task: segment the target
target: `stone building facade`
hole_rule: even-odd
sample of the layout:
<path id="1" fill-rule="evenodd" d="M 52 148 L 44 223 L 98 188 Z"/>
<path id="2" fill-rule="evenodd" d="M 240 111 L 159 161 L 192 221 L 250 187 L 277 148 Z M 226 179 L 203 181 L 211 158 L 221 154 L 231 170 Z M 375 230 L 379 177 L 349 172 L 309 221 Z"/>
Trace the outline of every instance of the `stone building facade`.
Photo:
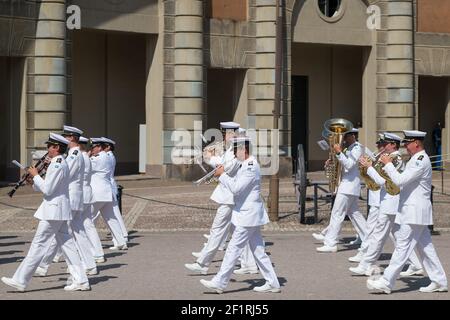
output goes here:
<path id="1" fill-rule="evenodd" d="M 193 134 L 199 120 L 203 129 L 217 127 L 221 120 L 235 120 L 245 128 L 272 129 L 275 88 L 276 1 L 270 0 L 2 0 L 0 6 L 0 181 L 17 179 L 18 171 L 9 164 L 13 158 L 30 164 L 31 151 L 42 148 L 49 131 L 59 131 L 65 122 L 80 127 L 91 137 L 106 135 L 117 141 L 118 174 L 138 173 L 139 149 L 139 125 L 146 124 L 145 173 L 166 178 L 193 179 L 201 175 L 198 166 L 171 164 L 172 133 L 182 128 Z M 448 17 L 450 3 L 444 0 L 283 0 L 283 63 L 281 116 L 279 120 L 282 175 L 289 175 L 297 144 L 304 144 L 309 170 L 320 170 L 327 155 L 315 144 L 321 137 L 323 123 L 331 117 L 343 117 L 361 125 L 360 141 L 373 147 L 378 132 L 418 129 L 427 131 L 431 154 L 431 132 L 438 120 L 443 126 L 443 153 L 450 153 L 450 23 Z M 66 10 L 71 4 L 81 8 L 81 30 L 68 30 L 66 22 L 72 13 Z"/>

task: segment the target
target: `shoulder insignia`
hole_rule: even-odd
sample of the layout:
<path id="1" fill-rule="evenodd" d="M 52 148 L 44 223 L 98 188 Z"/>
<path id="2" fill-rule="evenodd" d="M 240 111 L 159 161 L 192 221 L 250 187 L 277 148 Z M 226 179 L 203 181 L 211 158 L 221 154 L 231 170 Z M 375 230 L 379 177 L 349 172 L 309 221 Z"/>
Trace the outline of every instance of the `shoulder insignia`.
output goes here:
<path id="1" fill-rule="evenodd" d="M 250 166 L 254 165 L 253 164 L 253 161 L 251 161 L 247 164 Z"/>
<path id="2" fill-rule="evenodd" d="M 419 161 L 423 160 L 424 156 L 425 155 L 422 155 L 418 157 L 418 160 L 421 160 Z"/>
<path id="3" fill-rule="evenodd" d="M 78 154 L 78 150 L 74 150 L 73 155 L 77 155 Z"/>
<path id="4" fill-rule="evenodd" d="M 62 158 L 58 158 L 56 161 L 57 163 L 61 163 L 62 162 Z"/>

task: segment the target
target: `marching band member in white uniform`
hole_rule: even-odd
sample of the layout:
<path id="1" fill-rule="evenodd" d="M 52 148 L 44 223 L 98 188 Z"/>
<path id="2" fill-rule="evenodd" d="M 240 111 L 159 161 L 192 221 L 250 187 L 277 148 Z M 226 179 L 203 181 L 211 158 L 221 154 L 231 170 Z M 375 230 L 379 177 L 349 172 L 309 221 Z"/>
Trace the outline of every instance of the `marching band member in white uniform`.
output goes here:
<path id="1" fill-rule="evenodd" d="M 83 185 L 85 166 L 83 156 L 79 144 L 79 138 L 83 132 L 77 128 L 69 126 L 63 126 L 63 135 L 69 142 L 69 149 L 66 161 L 69 168 L 69 194 L 72 213 L 72 220 L 69 225 L 74 234 L 74 238 L 83 264 L 86 270 L 86 275 L 97 275 L 97 270 L 96 265 L 92 251 L 91 245 L 84 229 L 84 218 L 83 214 L 84 208 Z M 48 268 L 56 254 L 58 245 L 55 240 L 36 271 L 38 275 L 43 276 L 47 274 Z"/>
<path id="2" fill-rule="evenodd" d="M 267 224 L 269 221 L 260 193 L 260 169 L 259 165 L 254 157 L 249 155 L 250 139 L 246 137 L 239 137 L 232 140 L 235 145 L 235 156 L 243 163 L 234 178 L 225 173 L 224 167 L 220 166 L 214 175 L 220 176 L 219 180 L 234 196 L 235 205 L 232 214 L 232 223 L 235 228 L 228 246 L 220 269 L 216 276 L 210 281 L 202 279 L 200 281 L 204 286 L 218 293 L 222 293 L 229 281 L 236 263 L 246 245 L 249 245 L 254 256 L 257 264 L 266 282 L 263 286 L 255 287 L 253 291 L 262 292 L 280 292 L 280 285 L 270 260 L 265 251 L 263 240 L 261 234 L 261 226 Z"/>
<path id="3" fill-rule="evenodd" d="M 378 218 L 380 206 L 380 190 L 372 190 L 368 189 L 368 200 L 369 211 L 367 216 L 366 225 L 366 239 L 368 240 L 373 232 Z M 369 245 L 369 241 L 364 241 L 361 245 L 356 255 L 347 259 L 351 262 L 360 262 L 362 259 Z M 376 143 L 378 152 L 382 151 L 384 148 L 384 142 L 381 137 Z M 373 158 L 374 154 L 366 146 L 365 153 L 371 158 Z M 356 238 L 359 239 L 359 236 Z"/>
<path id="4" fill-rule="evenodd" d="M 201 252 L 195 252 L 191 253 L 198 259 L 192 264 L 185 264 L 186 268 L 192 271 L 207 274 L 208 268 L 221 244 L 226 238 L 230 229 L 232 212 L 234 204 L 234 195 L 220 182 L 211 196 L 211 200 L 219 204 L 216 215 L 210 230 L 210 235 L 206 245 Z M 224 154 L 220 156 L 211 154 L 207 154 L 204 159 L 210 166 L 215 168 L 220 165 L 223 165 L 230 176 L 234 177 L 239 168 L 239 164 L 235 157 L 232 144 L 228 144 L 235 135 L 235 131 L 239 128 L 239 124 L 234 122 L 221 122 L 220 126 L 224 135 L 224 144 L 225 150 Z"/>
<path id="5" fill-rule="evenodd" d="M 348 215 L 361 240 L 364 242 L 366 235 L 366 220 L 359 210 L 358 203 L 361 188 L 360 183 L 358 160 L 362 156 L 363 148 L 357 140 L 358 129 L 353 129 L 344 136 L 344 141 L 348 148 L 343 151 L 341 146 L 337 144 L 333 146 L 336 156 L 342 167 L 342 181 L 340 182 L 332 210 L 330 222 L 324 237 L 324 245 L 316 249 L 319 252 L 337 252 L 338 237 L 346 214 Z"/>
<path id="6" fill-rule="evenodd" d="M 383 169 L 396 185 L 401 187 L 399 212 L 396 216 L 395 223 L 400 225 L 395 235 L 396 239 L 396 246 L 389 265 L 385 270 L 383 276 L 377 280 L 367 279 L 367 288 L 390 294 L 396 280 L 406 262 L 415 248 L 417 248 L 420 260 L 431 281 L 430 285 L 420 288 L 419 292 L 448 292 L 448 284 L 446 276 L 433 244 L 428 226 L 433 224 L 432 213 L 432 205 L 430 200 L 432 181 L 432 169 L 430 159 L 424 149 L 423 139 L 427 133 L 415 130 L 404 130 L 405 137 L 404 144 L 411 158 L 407 164 L 403 173 L 399 173 L 394 166 L 389 155 L 383 155 L 380 160 L 385 165 Z"/>
<path id="7" fill-rule="evenodd" d="M 92 166 L 91 185 L 93 197 L 93 212 L 95 216 L 93 218 L 94 222 L 98 215 L 99 211 L 117 243 L 117 249 L 122 250 L 126 250 L 127 246 L 118 221 L 115 217 L 113 209 L 114 197 L 110 177 L 110 161 L 108 155 L 103 151 L 104 147 L 102 138 L 92 138 L 91 140 L 93 144 L 91 152 L 92 152 L 90 160 Z"/>
<path id="8" fill-rule="evenodd" d="M 357 275 L 364 275 L 369 276 L 373 274 L 376 269 L 375 264 L 382 252 L 383 247 L 389 234 L 394 234 L 398 230 L 399 226 L 393 222 L 398 211 L 399 205 L 399 195 L 392 195 L 387 193 L 385 185 L 386 181 L 373 167 L 371 162 L 361 157 L 360 164 L 368 168 L 367 173 L 381 188 L 380 201 L 380 212 L 374 229 L 372 233 L 368 235 L 367 244 L 369 245 L 365 248 L 363 257 L 357 267 L 348 268 L 351 272 Z M 393 133 L 384 133 L 383 144 L 383 153 L 390 154 L 391 157 L 396 158 L 396 170 L 401 172 L 404 166 L 399 150 L 401 138 Z M 414 251 L 413 251 L 410 258 L 411 266 L 416 271 L 413 273 L 401 273 L 400 275 L 424 274 L 421 265 Z M 392 235 L 393 241 L 395 245 L 395 237 Z"/>
<path id="9" fill-rule="evenodd" d="M 116 165 L 116 160 L 115 156 L 113 152 L 115 148 L 116 143 L 112 140 L 105 137 L 100 138 L 106 143 L 105 151 L 108 156 L 110 160 L 110 178 L 113 190 L 114 199 L 113 208 L 114 214 L 120 226 L 125 242 L 128 242 L 128 234 L 118 203 L 118 187 L 116 182 L 114 176 Z M 117 241 L 113 238 L 114 247 L 109 249 L 115 249 L 117 246 Z"/>
<path id="10" fill-rule="evenodd" d="M 84 224 L 85 231 L 91 245 L 92 253 L 96 263 L 102 263 L 106 261 L 104 257 L 104 252 L 102 246 L 101 241 L 94 223 L 92 215 L 92 208 L 93 198 L 91 184 L 92 166 L 90 158 L 88 153 L 87 144 L 89 143 L 89 139 L 80 136 L 80 145 L 82 152 L 84 163 L 83 195 L 84 201 L 84 208 L 83 212 Z"/>
<path id="11" fill-rule="evenodd" d="M 41 192 L 45 195 L 43 201 L 34 215 L 40 221 L 28 253 L 22 262 L 12 278 L 2 277 L 2 281 L 6 284 L 20 291 L 24 291 L 44 256 L 48 251 L 52 241 L 55 237 L 58 244 L 62 249 L 64 255 L 73 281 L 71 285 L 67 285 L 63 290 L 70 291 L 80 290 L 81 291 L 90 290 L 90 286 L 79 256 L 72 234 L 69 231 L 68 221 L 72 220 L 72 213 L 69 196 L 69 168 L 63 156 L 69 143 L 65 138 L 57 134 L 51 133 L 47 142 L 48 151 L 48 155 L 51 160 L 47 170 L 45 179 L 40 177 L 36 168 L 32 167 L 28 169 L 29 174 L 33 177 L 33 189 Z"/>

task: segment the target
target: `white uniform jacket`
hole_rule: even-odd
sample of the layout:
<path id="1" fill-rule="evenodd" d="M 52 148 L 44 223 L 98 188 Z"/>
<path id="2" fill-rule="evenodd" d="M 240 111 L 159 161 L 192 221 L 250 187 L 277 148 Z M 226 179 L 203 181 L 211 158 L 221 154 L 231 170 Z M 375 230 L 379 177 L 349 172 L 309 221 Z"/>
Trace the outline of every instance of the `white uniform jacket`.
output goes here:
<path id="1" fill-rule="evenodd" d="M 87 152 L 82 152 L 84 163 L 83 187 L 83 192 L 84 204 L 90 204 L 93 202 L 92 199 L 93 198 L 91 184 L 92 164 Z"/>
<path id="2" fill-rule="evenodd" d="M 396 215 L 399 210 L 399 203 L 400 195 L 391 195 L 386 192 L 385 185 L 386 180 L 381 176 L 378 173 L 373 167 L 368 167 L 367 174 L 381 187 L 380 192 L 380 212 L 384 214 L 392 215 Z M 403 164 L 402 160 L 398 151 L 391 153 L 391 155 L 397 156 L 397 164 L 395 169 L 400 172 L 403 168 Z"/>
<path id="3" fill-rule="evenodd" d="M 233 146 L 230 146 L 224 153 L 221 157 L 214 156 L 209 160 L 208 164 L 213 167 L 220 165 L 224 165 L 225 172 L 231 177 L 235 176 L 239 168 L 240 162 L 235 158 Z M 234 205 L 234 198 L 232 193 L 221 183 L 219 183 L 213 192 L 210 198 L 212 200 L 219 204 Z"/>
<path id="4" fill-rule="evenodd" d="M 84 167 L 85 167 L 83 156 L 81 151 L 79 147 L 74 147 L 69 150 L 66 160 L 67 164 L 69 168 L 69 177 L 70 181 L 69 186 L 69 190 L 70 202 L 72 210 L 77 211 L 83 211 L 84 207 L 83 188 Z"/>
<path id="5" fill-rule="evenodd" d="M 110 179 L 113 191 L 114 198 L 118 197 L 117 196 L 118 190 L 117 184 L 114 177 L 116 164 L 116 159 L 113 152 L 112 151 L 108 151 L 107 154 L 109 158 L 110 162 Z"/>
<path id="6" fill-rule="evenodd" d="M 37 175 L 33 178 L 33 189 L 36 191 L 42 192 L 44 195 L 43 201 L 34 215 L 37 219 L 44 220 L 48 220 L 65 221 L 72 220 L 72 211 L 70 206 L 69 191 L 69 169 L 67 163 L 61 154 L 52 159 L 47 169 L 45 179 Z"/>
<path id="7" fill-rule="evenodd" d="M 102 151 L 96 155 L 91 157 L 92 173 L 91 177 L 92 197 L 93 202 L 113 202 L 113 194 L 111 182 L 110 177 L 110 161 L 108 155 L 103 151 Z"/>
<path id="8" fill-rule="evenodd" d="M 399 214 L 397 214 L 395 222 L 399 224 L 406 224 L 429 225 L 433 225 L 432 212 L 432 206 L 430 201 L 432 181 L 432 169 L 430 160 L 425 151 L 421 151 L 412 156 L 407 163 L 403 173 L 399 173 L 395 168 L 392 163 L 388 163 L 384 168 L 385 171 L 397 186 L 402 188 L 400 195 Z"/>
<path id="9" fill-rule="evenodd" d="M 251 227 L 264 225 L 268 223 L 269 219 L 260 194 L 260 168 L 258 163 L 254 157 L 251 156 L 243 162 L 234 179 L 227 174 L 222 174 L 218 180 L 234 195 L 235 205 L 233 209 L 232 218 L 231 222 L 236 226 L 247 227 Z"/>
<path id="10" fill-rule="evenodd" d="M 360 196 L 360 192 L 361 188 L 360 184 L 359 167 L 358 163 L 359 159 L 363 154 L 363 149 L 362 145 L 357 142 L 348 147 L 346 151 L 341 153 L 337 157 L 342 167 L 342 178 L 337 192 L 341 194 L 349 195 Z"/>

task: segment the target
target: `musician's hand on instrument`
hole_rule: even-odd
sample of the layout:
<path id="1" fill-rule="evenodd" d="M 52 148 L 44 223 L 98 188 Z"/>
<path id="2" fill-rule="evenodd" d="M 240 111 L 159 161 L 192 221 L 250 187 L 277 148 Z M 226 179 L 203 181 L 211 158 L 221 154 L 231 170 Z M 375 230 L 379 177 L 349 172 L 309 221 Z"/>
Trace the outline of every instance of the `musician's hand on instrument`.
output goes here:
<path id="1" fill-rule="evenodd" d="M 338 153 L 342 152 L 342 149 L 341 145 L 337 144 L 335 144 L 334 146 L 333 144 L 333 148 L 336 153 Z"/>
<path id="2" fill-rule="evenodd" d="M 33 177 L 30 175 L 29 175 L 26 180 L 26 183 L 30 185 L 34 184 L 33 183 Z"/>
<path id="3" fill-rule="evenodd" d="M 330 166 L 331 162 L 331 159 L 327 159 L 324 166 L 325 168 Z"/>
<path id="4" fill-rule="evenodd" d="M 34 175 L 35 176 L 39 174 L 37 169 L 36 168 L 32 166 L 32 168 L 31 166 L 28 170 L 28 172 L 34 179 Z"/>
<path id="5" fill-rule="evenodd" d="M 218 177 L 220 176 L 224 173 L 225 169 L 224 171 L 224 167 L 225 166 L 221 165 L 219 166 L 218 166 L 214 174 L 215 177 Z"/>
<path id="6" fill-rule="evenodd" d="M 390 154 L 383 154 L 380 159 L 380 160 L 385 166 L 388 163 L 392 162 L 392 158 L 388 155 Z"/>
<path id="7" fill-rule="evenodd" d="M 365 157 L 360 157 L 359 162 L 363 167 L 368 168 L 371 166 L 372 166 L 372 161 L 369 159 Z"/>

